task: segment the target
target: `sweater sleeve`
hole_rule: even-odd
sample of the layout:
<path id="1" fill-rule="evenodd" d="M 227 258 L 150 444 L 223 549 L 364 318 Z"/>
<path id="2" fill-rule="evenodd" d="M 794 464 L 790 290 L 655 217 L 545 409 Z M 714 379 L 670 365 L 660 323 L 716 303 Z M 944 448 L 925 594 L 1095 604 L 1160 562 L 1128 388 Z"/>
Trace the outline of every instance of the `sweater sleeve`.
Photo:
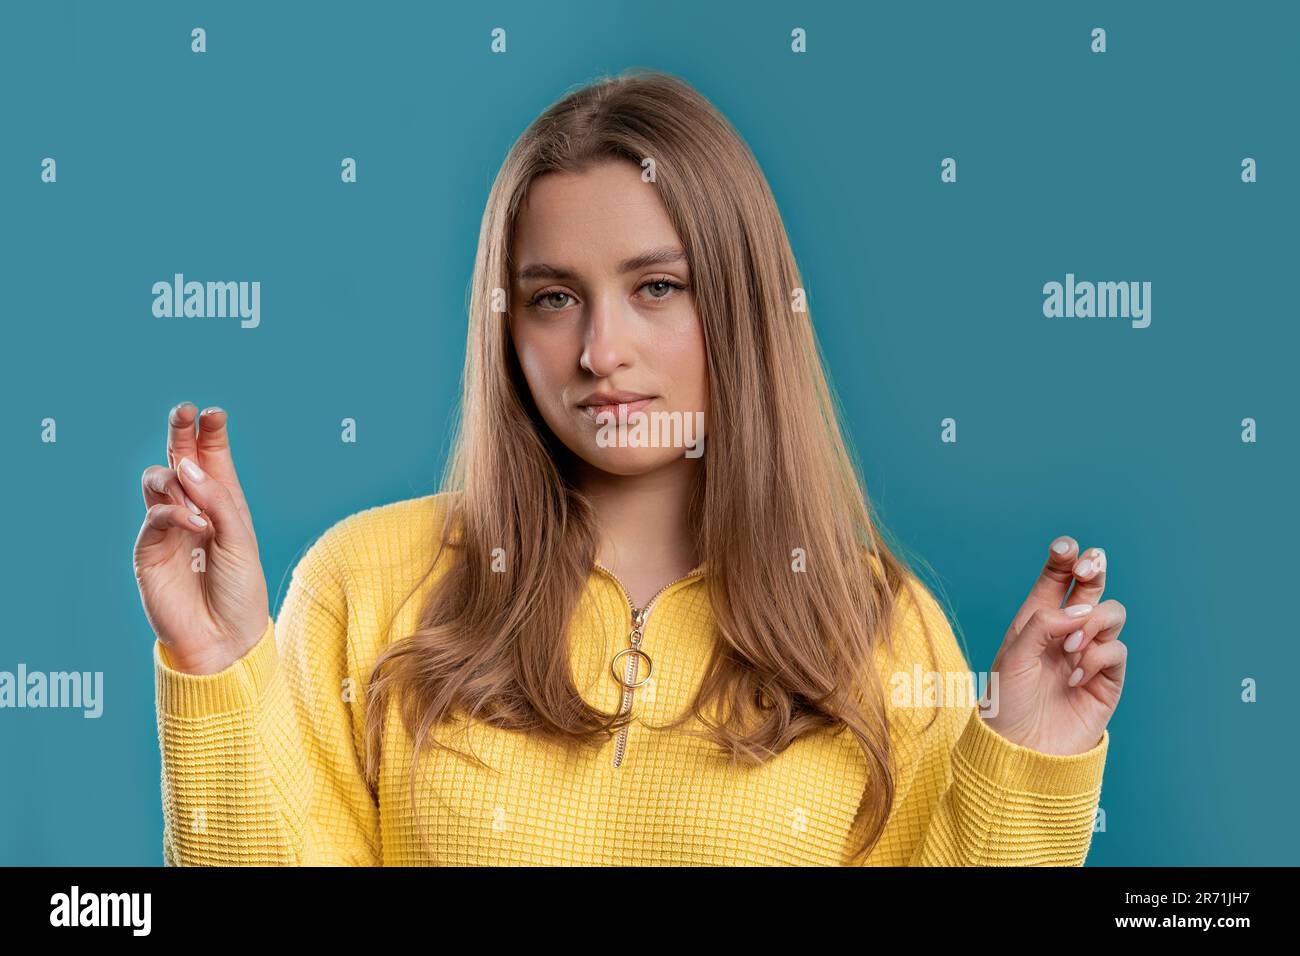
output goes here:
<path id="1" fill-rule="evenodd" d="M 154 641 L 156 706 L 162 766 L 163 852 L 165 865 L 380 865 L 379 811 L 363 778 L 359 725 L 361 684 L 349 672 L 347 613 L 343 588 L 318 566 L 317 549 L 310 549 L 294 572 L 278 621 L 269 618 L 262 638 L 248 653 L 225 670 L 211 675 L 190 675 L 172 668 L 162 643 Z"/>
<path id="2" fill-rule="evenodd" d="M 890 844 L 900 852 L 898 862 L 916 866 L 1081 866 L 1089 851 L 1109 740 L 1108 729 L 1091 749 L 1074 755 L 1051 755 L 1013 743 L 987 725 L 969 694 L 949 704 L 941 693 L 925 707 L 909 709 L 902 722 L 909 728 L 899 749 L 894 813 L 890 817 Z M 972 673 L 945 614 L 930 593 L 917 582 L 924 607 L 919 615 L 913 602 L 906 613 L 905 644 L 916 652 L 906 666 L 911 672 L 914 660 L 926 660 L 939 674 Z M 927 652 L 919 621 L 928 623 L 936 654 Z"/>

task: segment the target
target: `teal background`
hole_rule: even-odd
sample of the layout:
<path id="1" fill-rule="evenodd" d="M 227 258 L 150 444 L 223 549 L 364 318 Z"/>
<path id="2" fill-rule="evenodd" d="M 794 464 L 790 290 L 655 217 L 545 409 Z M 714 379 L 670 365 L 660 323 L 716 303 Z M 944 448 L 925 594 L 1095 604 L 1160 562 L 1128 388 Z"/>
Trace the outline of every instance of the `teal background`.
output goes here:
<path id="1" fill-rule="evenodd" d="M 363 507 L 432 492 L 447 449 L 465 343 L 466 296 L 486 191 L 511 142 L 552 99 L 601 73 L 646 65 L 682 75 L 716 103 L 753 147 L 778 197 L 870 493 L 890 530 L 930 565 L 964 632 L 975 669 L 985 669 L 1059 533 L 1109 552 L 1109 595 L 1128 607 L 1129 676 L 1116 718 L 1090 865 L 1298 863 L 1296 717 L 1287 682 L 1298 670 L 1295 617 L 1296 334 L 1298 13 L 1296 4 L 799 3 L 602 1 L 552 4 L 5 3 L 0 9 L 0 265 L 5 340 L 0 361 L 0 482 L 8 502 L 1 562 L 0 669 L 104 671 L 106 712 L 0 710 L 0 864 L 160 864 L 162 824 L 150 644 L 129 558 L 143 515 L 139 473 L 165 458 L 165 415 L 178 400 L 226 407 L 276 610 L 289 572 L 307 544 L 336 520 Z M 155 320 L 150 285 L 180 270 L 190 278 L 262 281 L 262 327 L 243 331 L 235 320 Z M 1042 284 L 1077 278 L 1152 281 L 1152 322 L 1043 318 Z M 341 157 L 358 158 L 359 183 L 339 183 Z M 489 30 L 507 28 L 508 54 L 489 53 Z M 957 418 L 959 443 L 939 443 L 940 419 Z M 1108 53 L 1089 52 L 1091 27 L 1108 29 Z M 58 159 L 58 184 L 40 183 L 42 157 Z M 207 28 L 208 53 L 190 53 L 191 27 Z M 808 53 L 789 52 L 792 27 L 808 29 Z M 339 442 L 339 421 L 358 420 L 358 444 Z M 1242 157 L 1259 161 L 1259 183 L 1240 182 Z M 58 444 L 39 441 L 43 417 L 58 419 Z M 1258 703 L 1240 703 L 1242 678 L 1259 680 Z M 941 184 L 938 163 L 958 159 L 958 183 Z M 1239 441 L 1245 416 L 1258 420 L 1258 444 Z"/>

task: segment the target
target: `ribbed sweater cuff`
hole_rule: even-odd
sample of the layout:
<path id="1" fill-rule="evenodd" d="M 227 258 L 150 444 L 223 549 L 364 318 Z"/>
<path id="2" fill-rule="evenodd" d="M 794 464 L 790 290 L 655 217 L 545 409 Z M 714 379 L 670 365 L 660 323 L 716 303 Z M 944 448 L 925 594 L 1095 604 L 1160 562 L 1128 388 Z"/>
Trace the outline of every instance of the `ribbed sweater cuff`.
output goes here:
<path id="1" fill-rule="evenodd" d="M 257 702 L 274 673 L 278 660 L 273 620 L 269 615 L 267 625 L 262 637 L 246 655 L 216 674 L 195 675 L 176 670 L 170 665 L 164 646 L 156 638 L 154 646 L 155 679 L 157 712 L 161 715 L 188 718 L 197 718 L 247 709 Z"/>
<path id="2" fill-rule="evenodd" d="M 979 715 L 978 710 L 972 710 L 971 717 L 954 748 L 954 755 L 991 784 L 1004 790 L 1025 793 L 1067 797 L 1089 795 L 1097 792 L 1101 785 L 1109 739 L 1109 730 L 1104 730 L 1101 738 L 1092 749 L 1078 754 L 1066 755 L 1047 754 L 1012 742 L 995 731 Z"/>

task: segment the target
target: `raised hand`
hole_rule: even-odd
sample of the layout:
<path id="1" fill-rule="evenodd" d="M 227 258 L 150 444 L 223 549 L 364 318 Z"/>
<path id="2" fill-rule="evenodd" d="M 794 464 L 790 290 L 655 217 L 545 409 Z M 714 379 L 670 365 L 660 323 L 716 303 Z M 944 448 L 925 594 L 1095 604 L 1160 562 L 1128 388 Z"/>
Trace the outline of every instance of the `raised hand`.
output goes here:
<path id="1" fill-rule="evenodd" d="M 998 678 L 989 688 L 997 694 L 982 719 L 1006 739 L 1039 752 L 1064 755 L 1081 753 L 1096 747 L 1119 701 L 1125 674 L 1127 647 L 1117 639 L 1127 617 L 1124 606 L 1113 599 L 1101 601 L 1107 573 L 1105 552 L 1097 547 L 1079 555 L 1075 540 L 1067 536 L 1054 541 L 1046 565 L 1008 630 L 991 668 Z M 1067 607 L 1061 608 L 1073 583 Z"/>
<path id="2" fill-rule="evenodd" d="M 195 434 L 196 407 L 187 401 L 173 408 L 168 416 L 167 465 L 150 465 L 141 477 L 147 511 L 134 548 L 134 569 L 147 620 L 165 649 L 169 665 L 191 674 L 211 674 L 224 670 L 252 649 L 267 629 L 269 621 L 267 590 L 249 510 L 236 474 L 227 431 L 227 414 L 219 408 L 204 409 Z"/>

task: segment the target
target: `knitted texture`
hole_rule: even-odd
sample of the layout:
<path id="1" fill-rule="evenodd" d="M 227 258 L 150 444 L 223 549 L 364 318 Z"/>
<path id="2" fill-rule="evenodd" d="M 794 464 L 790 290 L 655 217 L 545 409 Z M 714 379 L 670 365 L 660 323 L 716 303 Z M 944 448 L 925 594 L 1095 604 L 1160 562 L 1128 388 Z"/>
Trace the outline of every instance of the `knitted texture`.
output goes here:
<path id="1" fill-rule="evenodd" d="M 642 647 L 654 661 L 653 678 L 636 692 L 624 760 L 613 767 L 614 738 L 593 752 L 458 718 L 438 738 L 478 757 L 486 767 L 440 748 L 423 755 L 413 805 L 409 783 L 412 745 L 392 702 L 387 713 L 379 786 L 373 798 L 362 777 L 366 679 L 383 647 L 414 630 L 422 603 L 437 575 L 425 579 L 451 495 L 441 493 L 375 507 L 344 517 L 315 542 L 296 566 L 280 614 L 249 653 L 219 674 L 189 675 L 173 669 L 160 642 L 153 644 L 166 865 L 845 865 L 862 832 L 854 826 L 870 774 L 857 740 L 843 728 L 807 735 L 761 766 L 740 767 L 709 740 L 657 728 L 687 710 L 709 659 L 714 624 L 700 570 L 662 591 L 647 617 Z M 987 726 L 972 704 L 935 708 L 899 706 L 891 700 L 889 714 L 896 775 L 893 813 L 866 865 L 1081 865 L 1089 850 L 1110 734 L 1084 754 L 1048 755 L 1011 743 Z M 591 704 L 613 713 L 622 699 L 609 662 L 627 644 L 632 618 L 624 590 L 608 570 L 594 566 L 569 627 L 574 684 Z M 928 590 L 916 580 L 919 602 L 900 596 L 892 659 L 876 658 L 888 697 L 898 674 L 971 672 L 946 617 Z M 923 637 L 924 620 L 938 649 L 937 661 Z M 417 811 L 429 843 L 426 851 L 415 824 Z"/>

